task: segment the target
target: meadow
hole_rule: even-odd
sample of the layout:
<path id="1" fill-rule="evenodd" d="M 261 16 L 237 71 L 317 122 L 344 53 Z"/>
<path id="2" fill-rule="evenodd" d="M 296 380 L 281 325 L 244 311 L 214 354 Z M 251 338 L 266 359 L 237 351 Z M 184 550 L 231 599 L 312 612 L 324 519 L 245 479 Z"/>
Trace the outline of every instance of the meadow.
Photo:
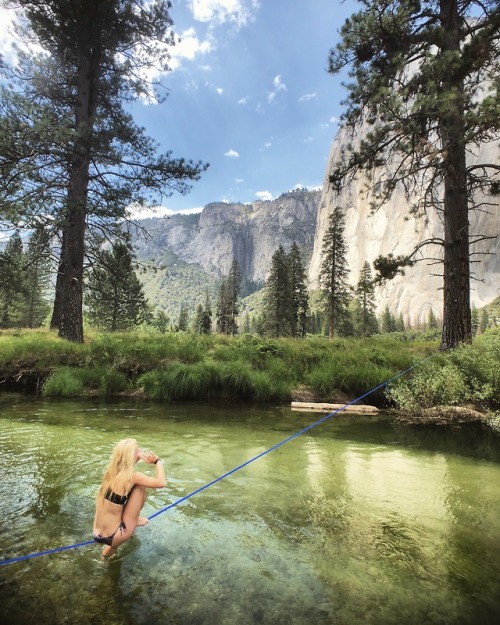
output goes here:
<path id="1" fill-rule="evenodd" d="M 355 398 L 370 393 L 364 402 L 381 407 L 392 407 L 408 413 L 439 405 L 465 406 L 492 412 L 500 408 L 500 328 L 493 328 L 476 337 L 472 344 L 447 352 L 438 352 L 438 336 L 415 333 L 397 333 L 377 335 L 369 338 L 337 338 L 332 341 L 318 335 L 299 339 L 267 339 L 248 334 L 235 337 L 186 333 L 100 333 L 89 331 L 84 344 L 76 344 L 58 338 L 56 334 L 47 330 L 4 331 L 0 333 L 0 374 L 3 389 L 40 394 L 47 397 L 106 397 L 129 395 L 155 401 L 168 402 L 224 399 L 266 403 L 285 403 L 302 395 L 322 401 L 336 401 Z M 384 383 L 425 359 L 426 360 L 386 387 Z"/>

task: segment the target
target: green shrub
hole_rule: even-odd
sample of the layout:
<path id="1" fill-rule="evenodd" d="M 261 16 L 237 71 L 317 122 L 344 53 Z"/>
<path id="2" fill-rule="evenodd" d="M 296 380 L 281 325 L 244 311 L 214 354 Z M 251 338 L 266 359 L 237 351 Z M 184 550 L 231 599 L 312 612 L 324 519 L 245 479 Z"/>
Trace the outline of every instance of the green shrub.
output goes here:
<path id="1" fill-rule="evenodd" d="M 143 386 L 144 394 L 151 399 L 170 402 L 185 399 L 200 399 L 209 397 L 214 388 L 219 387 L 220 383 L 219 373 L 216 367 L 209 363 L 197 363 L 193 365 L 189 365 L 182 363 L 173 363 L 169 368 L 148 372 L 140 377 L 139 384 Z"/>
<path id="2" fill-rule="evenodd" d="M 425 364 L 412 375 L 398 380 L 389 386 L 386 392 L 387 397 L 393 401 L 402 410 L 406 412 L 415 413 L 422 409 L 438 405 L 455 405 L 466 402 L 470 399 L 470 393 L 459 368 L 450 363 L 442 365 L 434 361 Z"/>
<path id="3" fill-rule="evenodd" d="M 70 368 L 63 368 L 54 372 L 44 385 L 43 390 L 43 395 L 47 397 L 71 397 L 83 395 L 84 386 L 82 380 L 76 373 L 77 370 Z"/>
<path id="4" fill-rule="evenodd" d="M 55 371 L 45 384 L 43 390 L 43 394 L 48 397 L 70 397 L 82 395 L 90 391 L 94 393 L 105 395 L 116 393 L 126 389 L 128 384 L 125 375 L 113 369 L 97 368 L 84 367 L 86 368 L 64 367 Z"/>

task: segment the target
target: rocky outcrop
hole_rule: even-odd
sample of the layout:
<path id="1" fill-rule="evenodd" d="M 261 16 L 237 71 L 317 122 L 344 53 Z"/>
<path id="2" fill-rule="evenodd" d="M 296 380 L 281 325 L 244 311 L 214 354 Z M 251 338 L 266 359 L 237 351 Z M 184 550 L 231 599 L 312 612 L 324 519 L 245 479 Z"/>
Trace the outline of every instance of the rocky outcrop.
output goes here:
<path id="1" fill-rule="evenodd" d="M 371 263 L 380 255 L 410 253 L 418 243 L 433 237 L 442 237 L 443 229 L 439 214 L 435 211 L 429 212 L 426 216 L 410 217 L 407 201 L 401 188 L 397 188 L 390 201 L 373 213 L 370 208 L 370 187 L 366 178 L 359 177 L 338 195 L 331 189 L 328 180 L 347 140 L 345 132 L 341 130 L 333 142 L 328 161 L 318 215 L 313 254 L 309 268 L 310 283 L 314 287 L 317 283 L 321 261 L 321 250 L 323 238 L 328 226 L 329 216 L 336 205 L 344 209 L 346 220 L 345 237 L 348 249 L 347 259 L 350 271 L 350 284 L 355 285 L 359 278 L 360 271 L 365 261 Z M 387 305 L 393 314 L 402 315 L 411 325 L 426 321 L 430 307 L 437 317 L 441 317 L 442 303 L 442 288 L 441 265 L 424 260 L 422 254 L 421 261 L 381 288 L 377 289 L 376 300 L 379 313 Z M 493 300 L 500 294 L 500 236 L 494 240 L 483 241 L 473 247 L 471 294 L 471 302 L 479 308 Z M 496 199 L 488 198 L 489 205 L 470 214 L 470 234 L 499 235 L 500 207 L 498 195 Z M 474 159 L 480 162 L 499 163 L 499 148 L 495 142 L 481 147 Z M 438 255 L 438 249 L 427 247 L 423 252 L 429 257 Z"/>
<path id="2" fill-rule="evenodd" d="M 161 259 L 169 248 L 181 260 L 188 263 L 197 263 L 209 274 L 219 277 L 228 274 L 234 258 L 238 261 L 245 278 L 257 282 L 264 281 L 268 275 L 273 254 L 281 244 L 287 251 L 294 241 L 309 254 L 313 246 L 320 195 L 320 191 L 295 190 L 284 194 L 275 200 L 248 204 L 210 203 L 197 215 L 174 215 L 168 218 L 154 218 L 141 221 L 141 225 L 149 235 L 145 237 L 138 237 L 135 242 L 140 257 Z"/>

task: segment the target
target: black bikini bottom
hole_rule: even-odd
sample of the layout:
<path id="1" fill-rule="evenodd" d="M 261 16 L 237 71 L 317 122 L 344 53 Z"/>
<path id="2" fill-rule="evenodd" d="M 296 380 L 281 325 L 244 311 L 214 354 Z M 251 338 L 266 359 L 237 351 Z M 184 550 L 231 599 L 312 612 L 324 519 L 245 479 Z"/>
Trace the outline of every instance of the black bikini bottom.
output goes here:
<path id="1" fill-rule="evenodd" d="M 117 532 L 119 531 L 123 533 L 125 531 L 126 533 L 127 529 L 125 524 L 122 520 L 116 531 L 108 537 L 104 537 L 100 534 L 93 534 L 93 538 L 95 542 L 105 544 L 112 547 L 112 542 Z"/>

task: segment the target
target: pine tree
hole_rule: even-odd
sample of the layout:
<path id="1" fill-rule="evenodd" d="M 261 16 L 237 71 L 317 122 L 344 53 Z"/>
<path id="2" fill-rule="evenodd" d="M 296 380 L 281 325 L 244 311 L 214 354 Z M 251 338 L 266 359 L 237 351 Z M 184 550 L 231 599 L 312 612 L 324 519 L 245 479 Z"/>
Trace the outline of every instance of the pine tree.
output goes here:
<path id="1" fill-rule="evenodd" d="M 477 309 L 473 304 L 471 312 L 471 329 L 472 335 L 473 337 L 477 335 L 479 327 L 479 314 Z"/>
<path id="2" fill-rule="evenodd" d="M 480 319 L 479 330 L 481 334 L 485 332 L 485 330 L 489 327 L 490 323 L 490 321 L 488 311 L 486 308 L 483 308 Z"/>
<path id="3" fill-rule="evenodd" d="M 437 329 L 438 327 L 438 322 L 435 314 L 433 309 L 431 308 L 430 308 L 428 313 L 427 322 L 427 328 L 430 329 Z"/>
<path id="4" fill-rule="evenodd" d="M 29 241 L 27 250 L 25 256 L 25 277 L 26 293 L 24 305 L 24 321 L 23 325 L 30 328 L 39 327 L 43 322 L 51 309 L 47 297 L 47 293 L 49 285 L 52 266 L 51 257 L 50 242 L 46 232 L 41 228 L 37 228 L 33 233 Z"/>
<path id="5" fill-rule="evenodd" d="M 238 301 L 241 283 L 241 271 L 238 263 L 235 259 L 231 266 L 230 272 L 228 276 L 224 276 L 221 281 L 217 302 L 216 321 L 217 319 L 217 331 L 223 334 L 232 335 L 236 335 L 238 328 L 236 319 L 239 312 L 239 301 Z"/>
<path id="6" fill-rule="evenodd" d="M 486 234 L 471 237 L 469 231 L 469 210 L 476 208 L 474 197 L 498 192 L 498 182 L 492 180 L 498 167 L 496 162 L 467 163 L 467 151 L 472 152 L 479 143 L 498 142 L 500 131 L 498 108 L 500 82 L 498 73 L 500 49 L 498 44 L 499 18 L 499 0 L 363 0 L 362 9 L 347 20 L 341 30 L 342 40 L 330 54 L 330 72 L 337 73 L 350 68 L 345 126 L 354 133 L 359 132 L 361 124 L 369 125 L 363 139 L 346 145 L 330 179 L 337 191 L 363 171 L 375 184 L 374 204 L 378 206 L 386 202 L 396 189 L 404 189 L 411 214 L 422 214 L 429 210 L 439 210 L 444 226 L 443 238 L 434 237 L 418 245 L 405 256 L 382 259 L 379 265 L 393 277 L 401 267 L 412 263 L 418 250 L 427 245 L 438 245 L 443 258 L 443 326 L 440 349 L 448 349 L 471 341 L 470 302 L 470 245 L 487 238 Z"/>
<path id="7" fill-rule="evenodd" d="M 241 285 L 241 269 L 237 260 L 233 260 L 229 274 L 227 284 L 227 294 L 228 298 L 227 302 L 228 310 L 228 325 L 227 334 L 236 335 L 238 330 L 237 319 L 236 319 L 239 313 L 239 297 Z"/>
<path id="8" fill-rule="evenodd" d="M 0 180 L 0 210 L 14 222 L 23 221 L 29 229 L 35 221 L 42 221 L 60 232 L 61 248 L 52 322 L 62 337 L 77 342 L 83 342 L 83 318 L 82 313 L 86 235 L 94 223 L 99 230 L 110 228 L 123 218 L 129 205 L 153 203 L 175 191 L 188 192 L 188 181 L 197 180 L 206 168 L 204 164 L 172 158 L 170 152 L 158 154 L 156 144 L 133 122 L 128 102 L 148 94 L 152 86 L 144 71 L 154 66 L 164 71 L 168 69 L 168 49 L 173 43 L 168 0 L 44 0 L 10 0 L 5 3 L 23 11 L 31 30 L 30 38 L 50 54 L 20 54 L 15 67 L 2 66 L 5 78 L 1 87 L 2 108 L 0 118 L 2 173 Z"/>
<path id="9" fill-rule="evenodd" d="M 334 337 L 336 333 L 342 334 L 348 322 L 349 287 L 347 282 L 348 274 L 348 269 L 346 255 L 346 247 L 344 239 L 345 219 L 341 209 L 337 206 L 329 217 L 329 227 L 324 236 L 322 250 L 322 257 L 320 271 L 320 282 L 325 298 L 325 314 L 327 319 L 328 335 L 330 339 Z"/>
<path id="10" fill-rule="evenodd" d="M 405 324 L 402 313 L 401 312 L 398 318 L 395 323 L 395 330 L 398 332 L 405 332 Z"/>
<path id="11" fill-rule="evenodd" d="M 189 313 L 187 305 L 183 303 L 181 306 L 177 326 L 177 331 L 187 331 L 189 324 Z"/>
<path id="12" fill-rule="evenodd" d="M 148 312 L 148 308 L 142 285 L 135 272 L 133 264 L 133 253 L 129 242 L 116 241 L 111 251 L 104 250 L 89 275 L 87 292 L 85 302 L 88 308 L 89 321 L 97 327 L 110 331 L 121 331 L 133 328 L 144 320 Z"/>
<path id="13" fill-rule="evenodd" d="M 354 316 L 354 323 L 357 334 L 364 336 L 370 336 L 378 331 L 378 324 L 375 313 L 375 289 L 371 269 L 369 263 L 365 261 L 360 273 L 359 279 L 355 291 L 357 300 L 359 303 Z"/>
<path id="14" fill-rule="evenodd" d="M 288 259 L 290 278 L 290 286 L 292 302 L 292 336 L 305 337 L 306 333 L 307 318 L 309 313 L 309 297 L 306 282 L 306 276 L 303 265 L 301 254 L 298 246 L 294 240 L 288 255 Z"/>
<path id="15" fill-rule="evenodd" d="M 386 306 L 382 314 L 380 323 L 381 333 L 389 333 L 394 332 L 397 330 L 395 321 L 394 317 L 387 306 Z"/>
<path id="16" fill-rule="evenodd" d="M 205 306 L 198 304 L 193 322 L 193 332 L 200 334 L 209 334 L 211 331 L 211 314 L 212 316 L 210 301 L 207 293 L 206 299 Z"/>
<path id="17" fill-rule="evenodd" d="M 23 245 L 20 233 L 16 232 L 10 238 L 3 252 L 0 252 L 0 328 L 20 327 L 23 323 L 24 311 L 24 303 L 28 293 L 26 282 L 26 274 L 24 268 L 24 262 Z"/>
<path id="18" fill-rule="evenodd" d="M 288 336 L 292 336 L 295 323 L 293 305 L 293 297 L 290 282 L 290 273 L 289 260 L 284 250 L 283 246 L 280 245 L 272 257 L 270 272 L 265 284 L 264 299 L 264 328 L 266 333 L 273 337 Z"/>
<path id="19" fill-rule="evenodd" d="M 156 328 L 159 332 L 163 334 L 167 332 L 170 322 L 169 318 L 164 311 L 158 311 L 154 316 L 152 320 L 151 325 Z"/>

